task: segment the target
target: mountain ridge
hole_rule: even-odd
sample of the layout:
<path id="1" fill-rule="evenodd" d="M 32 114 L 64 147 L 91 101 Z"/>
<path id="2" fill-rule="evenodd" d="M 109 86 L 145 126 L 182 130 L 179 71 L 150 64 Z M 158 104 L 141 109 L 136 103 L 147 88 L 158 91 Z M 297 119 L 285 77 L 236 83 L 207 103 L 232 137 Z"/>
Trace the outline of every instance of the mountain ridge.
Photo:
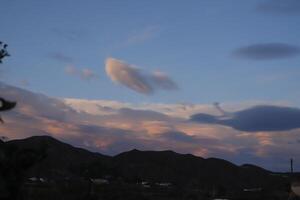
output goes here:
<path id="1" fill-rule="evenodd" d="M 281 187 L 286 183 L 286 179 L 276 176 L 272 176 L 270 171 L 264 169 L 258 166 L 247 164 L 239 166 L 225 160 L 216 158 L 204 158 L 189 154 L 181 154 L 170 150 L 160 151 L 142 151 L 135 149 L 118 154 L 114 156 L 107 156 L 99 153 L 91 152 L 82 148 L 74 147 L 49 136 L 34 136 L 28 138 L 8 141 L 1 143 L 1 149 L 3 145 L 9 148 L 16 148 L 20 152 L 30 150 L 36 151 L 42 159 L 32 165 L 27 172 L 25 176 L 30 177 L 36 176 L 41 177 L 55 178 L 70 177 L 85 177 L 102 178 L 108 176 L 123 180 L 124 182 L 135 183 L 139 181 L 158 182 L 171 182 L 177 185 L 199 185 L 204 187 L 218 185 L 228 188 L 275 187 Z"/>

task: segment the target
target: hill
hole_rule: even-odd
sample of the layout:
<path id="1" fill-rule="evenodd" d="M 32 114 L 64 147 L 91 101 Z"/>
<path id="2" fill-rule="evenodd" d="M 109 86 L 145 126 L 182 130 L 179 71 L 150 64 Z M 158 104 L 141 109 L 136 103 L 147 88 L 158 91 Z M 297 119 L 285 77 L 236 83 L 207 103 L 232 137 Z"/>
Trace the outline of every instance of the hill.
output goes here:
<path id="1" fill-rule="evenodd" d="M 274 175 L 274 173 L 254 165 L 249 164 L 238 166 L 228 161 L 216 158 L 203 158 L 188 154 L 181 154 L 171 151 L 140 151 L 135 149 L 112 157 L 74 147 L 48 136 L 36 136 L 29 138 L 4 142 L 0 141 L 0 162 L 1 172 L 0 176 L 3 181 L 0 181 L 0 190 L 5 191 L 5 186 L 11 189 L 10 194 L 14 191 L 19 191 L 30 177 L 39 177 L 64 187 L 64 182 L 68 179 L 67 184 L 75 184 L 76 180 L 80 180 L 78 185 L 83 185 L 88 188 L 88 182 L 93 179 L 99 178 L 106 179 L 113 183 L 110 189 L 102 190 L 103 192 L 110 191 L 109 195 L 113 194 L 121 188 L 125 191 L 130 190 L 135 195 L 135 191 L 139 191 L 137 183 L 146 182 L 150 185 L 154 186 L 160 183 L 168 183 L 177 189 L 173 190 L 179 194 L 173 194 L 173 199 L 176 195 L 198 191 L 197 195 L 210 195 L 214 191 L 227 191 L 227 194 L 236 195 L 245 189 L 261 188 L 264 191 L 275 192 L 281 191 L 281 194 L 286 194 L 289 182 L 287 175 Z"/>
<path id="2" fill-rule="evenodd" d="M 228 187 L 274 187 L 274 182 L 282 183 L 280 178 L 272 176 L 269 171 L 253 165 L 246 165 L 238 166 L 225 160 L 214 158 L 210 158 L 206 159 L 188 154 L 181 154 L 171 151 L 144 151 L 134 150 L 122 153 L 113 157 L 103 155 L 99 153 L 90 152 L 81 148 L 77 148 L 48 136 L 36 136 L 25 139 L 8 141 L 4 143 L 7 148 L 14 148 L 20 151 L 26 151 L 31 150 L 37 152 L 42 158 L 31 166 L 28 172 L 31 176 L 57 176 L 103 176 L 108 174 L 112 176 L 119 176 L 131 182 L 139 180 L 145 180 L 155 182 L 173 182 L 182 185 L 194 184 L 207 185 L 222 185 Z"/>
<path id="3" fill-rule="evenodd" d="M 28 151 L 32 151 L 38 154 L 41 158 L 39 161 L 34 163 L 30 168 L 27 176 L 45 176 L 49 177 L 66 176 L 78 176 L 89 175 L 89 168 L 92 168 L 92 165 L 97 165 L 100 171 L 103 171 L 103 166 L 107 165 L 107 163 L 111 157 L 103 155 L 99 153 L 90 152 L 86 150 L 81 148 L 77 148 L 65 143 L 59 141 L 51 137 L 47 136 L 34 136 L 25 139 L 17 140 L 12 140 L 5 143 L 7 148 L 13 149 L 20 152 Z"/>

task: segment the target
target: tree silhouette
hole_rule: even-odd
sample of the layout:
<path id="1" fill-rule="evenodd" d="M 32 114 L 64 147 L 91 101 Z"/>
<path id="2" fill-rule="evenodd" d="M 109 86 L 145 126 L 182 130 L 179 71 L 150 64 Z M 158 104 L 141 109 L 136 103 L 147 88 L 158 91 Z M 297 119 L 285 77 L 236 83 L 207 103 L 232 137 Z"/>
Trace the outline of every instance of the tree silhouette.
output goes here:
<path id="1" fill-rule="evenodd" d="M 0 108 L 0 112 L 5 111 L 11 110 L 12 109 L 16 106 L 16 102 L 13 102 L 6 100 L 5 99 L 0 97 L 0 103 L 1 101 Z M 0 122 L 3 123 L 5 122 L 3 120 L 0 115 Z"/>
<path id="2" fill-rule="evenodd" d="M 10 55 L 7 50 L 8 45 L 3 43 L 3 42 L 0 41 L 0 49 L 1 47 L 0 54 L 0 63 L 2 63 L 2 59 L 6 57 L 10 56 Z"/>
<path id="3" fill-rule="evenodd" d="M 0 98 L 0 112 L 7 111 L 12 109 L 16 106 L 16 102 L 12 102 L 5 99 L 1 97 Z M 7 50 L 7 46 L 9 45 L 3 43 L 3 42 L 0 41 L 0 49 L 1 47 L 0 54 L 0 63 L 2 63 L 2 59 L 5 57 L 10 56 Z M 0 115 L 0 122 L 3 123 L 5 122 L 3 120 Z"/>
<path id="4" fill-rule="evenodd" d="M 21 188 L 24 183 L 25 174 L 28 169 L 36 163 L 45 157 L 45 151 L 38 151 L 31 149 L 21 149 L 14 145 L 9 145 L 8 143 L 1 141 L 2 137 L 0 140 L 0 177 L 5 186 L 8 195 L 6 199 L 11 200 L 19 200 L 23 199 Z M 16 106 L 16 102 L 10 101 L 0 96 L 0 112 L 12 110 Z M 0 63 L 2 63 L 2 59 L 10 55 L 7 51 L 7 45 L 0 41 Z M 1 116 L 0 117 L 0 122 L 3 123 Z"/>

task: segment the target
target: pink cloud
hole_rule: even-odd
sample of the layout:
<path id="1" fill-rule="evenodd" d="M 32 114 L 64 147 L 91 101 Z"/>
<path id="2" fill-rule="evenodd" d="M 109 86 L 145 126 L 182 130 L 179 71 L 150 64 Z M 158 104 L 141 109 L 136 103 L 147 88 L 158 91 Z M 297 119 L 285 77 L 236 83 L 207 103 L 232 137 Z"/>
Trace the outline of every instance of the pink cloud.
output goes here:
<path id="1" fill-rule="evenodd" d="M 1 136 L 6 136 L 11 139 L 18 138 L 22 138 L 34 135 L 50 135 L 77 146 L 83 147 L 91 150 L 109 154 L 114 154 L 135 148 L 146 150 L 165 150 L 170 149 L 182 153 L 192 153 L 196 155 L 208 157 L 212 156 L 230 159 L 232 161 L 257 162 L 262 159 L 267 160 L 276 155 L 278 159 L 283 159 L 287 156 L 292 156 L 300 159 L 300 152 L 298 136 L 299 134 L 299 129 L 289 131 L 271 132 L 253 132 L 239 131 L 226 126 L 192 123 L 187 120 L 185 116 L 191 112 L 188 105 L 186 109 L 182 109 L 182 105 L 174 105 L 152 104 L 136 105 L 129 103 L 102 101 L 96 101 L 80 100 L 70 101 L 63 99 L 52 98 L 45 95 L 35 93 L 19 88 L 6 85 L 1 83 L 0 88 L 0 93 L 9 99 L 18 101 L 18 105 L 15 110 L 3 114 L 6 123 L 0 126 Z M 206 106 L 202 105 L 192 105 L 197 110 L 212 112 L 214 108 L 210 105 Z M 78 108 L 83 106 L 84 113 Z M 181 112 L 176 115 L 176 109 Z M 99 112 L 94 110 L 99 109 Z M 78 104 L 71 103 L 77 102 Z"/>

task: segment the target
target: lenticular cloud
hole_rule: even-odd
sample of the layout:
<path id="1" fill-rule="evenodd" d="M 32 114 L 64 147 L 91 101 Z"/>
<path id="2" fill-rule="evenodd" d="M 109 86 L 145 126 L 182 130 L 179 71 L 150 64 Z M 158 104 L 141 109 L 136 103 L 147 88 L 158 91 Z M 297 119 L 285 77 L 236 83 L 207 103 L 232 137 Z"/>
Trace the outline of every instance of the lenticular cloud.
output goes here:
<path id="1" fill-rule="evenodd" d="M 178 88 L 176 83 L 170 78 L 165 74 L 161 72 L 147 73 L 138 68 L 119 60 L 112 58 L 107 58 L 105 68 L 107 74 L 113 82 L 123 85 L 130 89 L 143 94 L 153 94 L 157 89 L 168 90 L 173 90 Z"/>

